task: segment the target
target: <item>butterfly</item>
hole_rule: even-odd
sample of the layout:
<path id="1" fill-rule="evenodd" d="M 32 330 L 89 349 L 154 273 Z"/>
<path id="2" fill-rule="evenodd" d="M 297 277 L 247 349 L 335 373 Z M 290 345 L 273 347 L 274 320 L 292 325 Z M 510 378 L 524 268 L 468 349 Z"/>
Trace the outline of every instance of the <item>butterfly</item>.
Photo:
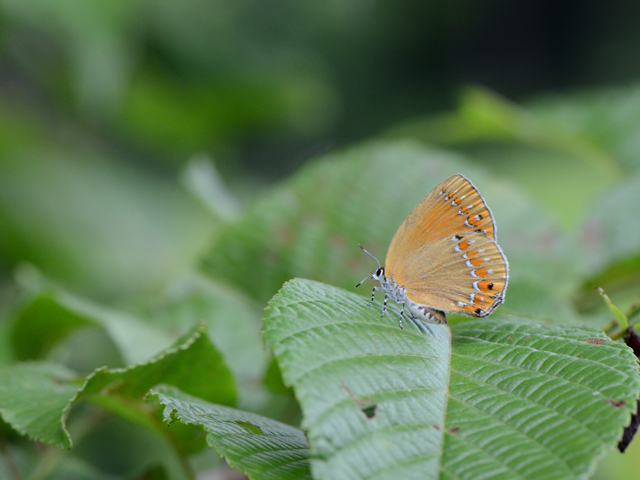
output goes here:
<path id="1" fill-rule="evenodd" d="M 496 227 L 491 211 L 474 185 L 464 175 L 456 174 L 442 181 L 417 205 L 400 226 L 390 243 L 383 268 L 376 258 L 360 245 L 361 249 L 376 260 L 379 267 L 368 274 L 356 287 L 360 286 L 369 276 L 379 282 L 381 286 L 374 286 L 369 307 L 373 302 L 377 290 L 384 292 L 383 318 L 386 311 L 389 297 L 401 305 L 400 328 L 407 312 L 410 319 L 424 320 L 430 323 L 447 324 L 446 312 L 476 317 L 484 317 L 490 314 L 503 302 L 508 282 L 508 262 L 496 239 Z"/>

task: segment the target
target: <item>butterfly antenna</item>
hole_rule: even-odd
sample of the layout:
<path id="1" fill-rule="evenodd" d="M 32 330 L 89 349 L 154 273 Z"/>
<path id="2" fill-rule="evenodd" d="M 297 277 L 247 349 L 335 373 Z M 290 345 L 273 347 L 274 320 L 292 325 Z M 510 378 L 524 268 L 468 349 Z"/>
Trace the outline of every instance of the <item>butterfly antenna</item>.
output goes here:
<path id="1" fill-rule="evenodd" d="M 357 245 L 364 251 L 364 252 L 370 256 L 377 262 L 378 266 L 378 268 L 381 268 L 381 266 L 379 262 L 375 256 L 374 256 L 369 252 L 360 244 Z"/>
<path id="2" fill-rule="evenodd" d="M 376 260 L 377 264 L 378 264 L 378 268 L 382 268 L 377 258 L 367 251 L 362 245 L 358 244 L 359 247 L 367 254 Z M 366 276 L 366 277 L 355 286 L 355 288 L 357 288 L 375 272 L 375 270 L 371 272 Z"/>
<path id="3" fill-rule="evenodd" d="M 373 272 L 370 273 L 361 281 L 354 287 L 357 288 L 372 275 Z"/>

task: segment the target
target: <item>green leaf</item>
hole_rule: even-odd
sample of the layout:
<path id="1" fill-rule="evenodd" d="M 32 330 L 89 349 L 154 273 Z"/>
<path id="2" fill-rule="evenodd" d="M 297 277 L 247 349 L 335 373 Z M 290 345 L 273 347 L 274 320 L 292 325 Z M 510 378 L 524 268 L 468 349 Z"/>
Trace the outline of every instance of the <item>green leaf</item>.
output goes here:
<path id="1" fill-rule="evenodd" d="M 66 448 L 70 448 L 71 444 L 69 435 L 64 424 L 63 413 L 69 402 L 77 390 L 77 386 L 72 385 L 76 374 L 59 365 L 39 363 L 22 363 L 17 365 L 0 367 L 0 413 L 4 421 L 11 425 L 18 432 L 40 442 L 52 444 Z"/>
<path id="2" fill-rule="evenodd" d="M 308 444 L 302 431 L 290 426 L 256 414 L 206 402 L 200 399 L 185 394 L 174 388 L 164 386 L 160 386 L 151 391 L 150 396 L 155 396 L 165 406 L 164 417 L 167 422 L 179 421 L 185 424 L 200 426 L 206 430 L 208 444 L 216 449 L 218 453 L 226 458 L 230 466 L 238 469 L 254 480 L 273 480 L 310 479 Z"/>
<path id="3" fill-rule="evenodd" d="M 213 345 L 206 333 L 206 326 L 201 323 L 192 331 L 177 341 L 174 346 L 166 350 L 148 362 L 124 369 L 112 369 L 102 368 L 97 370 L 87 378 L 84 385 L 78 392 L 78 399 L 92 395 L 115 395 L 120 397 L 139 398 L 155 385 L 161 382 L 174 385 L 189 393 L 210 401 L 230 405 L 235 404 L 236 396 L 233 378 L 222 356 Z"/>
<path id="4" fill-rule="evenodd" d="M 86 326 L 94 326 L 103 328 L 117 347 L 126 364 L 131 364 L 146 361 L 158 352 L 170 345 L 175 338 L 137 317 L 128 313 L 103 306 L 50 285 L 40 287 L 25 300 L 14 316 L 10 328 L 11 345 L 19 359 L 42 359 L 56 342 L 61 340 L 74 330 Z M 47 282 L 39 277 L 35 283 Z M 30 273 L 38 277 L 39 273 L 31 271 Z"/>
<path id="5" fill-rule="evenodd" d="M 205 332 L 207 328 L 201 324 L 171 347 L 146 363 L 123 369 L 100 368 L 87 377 L 81 387 L 72 373 L 60 367 L 42 363 L 22 364 L 4 367 L 0 372 L 0 407 L 4 419 L 16 430 L 42 442 L 66 448 L 71 447 L 71 440 L 65 426 L 70 410 L 80 401 L 88 399 L 133 422 L 152 428 L 159 429 L 153 417 L 149 416 L 148 407 L 141 400 L 151 387 L 159 383 L 167 383 L 205 399 L 221 404 L 235 404 L 236 394 L 233 379 L 220 354 L 211 343 Z"/>
<path id="6" fill-rule="evenodd" d="M 243 407 L 253 411 L 264 404 L 266 396 L 258 391 L 262 388 L 260 383 L 270 357 L 265 350 L 259 333 L 262 325 L 263 305 L 259 304 L 241 292 L 219 282 L 214 282 L 201 275 L 189 275 L 174 281 L 159 299 L 130 308 L 136 317 L 145 319 L 150 324 L 168 331 L 181 331 L 192 327 L 194 319 L 202 319 L 208 324 L 210 336 L 215 340 L 216 346 L 223 355 L 232 372 L 240 394 L 240 401 Z"/>
<path id="7" fill-rule="evenodd" d="M 231 224 L 218 239 L 205 263 L 205 270 L 212 276 L 229 280 L 257 299 L 266 302 L 290 277 L 301 276 L 320 279 L 351 288 L 372 268 L 372 260 L 361 252 L 356 244 L 363 243 L 375 254 L 381 257 L 394 232 L 413 207 L 443 178 L 461 169 L 462 159 L 442 152 L 421 149 L 409 144 L 371 144 L 334 155 L 330 155 L 305 167 L 296 175 L 256 201 L 238 221 Z M 376 194 L 386 188 L 402 191 L 404 195 L 391 195 L 382 202 Z"/>
<path id="8" fill-rule="evenodd" d="M 11 330 L 11 343 L 17 358 L 23 360 L 41 358 L 58 342 L 76 328 L 85 326 L 96 325 L 90 319 L 66 308 L 57 301 L 53 294 L 43 291 L 40 295 L 33 296 L 26 301 L 15 315 Z"/>
<path id="9" fill-rule="evenodd" d="M 637 153 L 640 143 L 638 128 L 640 124 L 640 87 L 636 84 L 628 86 L 599 88 L 574 92 L 565 92 L 561 95 L 553 94 L 537 98 L 529 106 L 535 114 L 557 129 L 574 132 L 574 134 L 589 140 L 601 148 L 612 153 L 616 161 L 628 172 L 638 170 L 640 163 Z"/>
<path id="10" fill-rule="evenodd" d="M 629 323 L 627 318 L 621 310 L 613 303 L 605 292 L 602 288 L 598 288 L 598 291 L 612 313 L 613 313 L 617 320 L 621 330 L 626 331 L 629 327 Z"/>
<path id="11" fill-rule="evenodd" d="M 582 291 L 576 301 L 577 307 L 582 311 L 602 307 L 602 302 L 594 287 L 602 287 L 617 305 L 624 310 L 638 301 L 638 293 L 640 286 L 640 216 L 636 214 L 637 205 L 640 201 L 640 171 L 629 175 L 606 193 L 593 199 L 589 207 L 589 215 L 585 219 L 576 240 L 582 260 L 579 264 L 579 273 L 585 280 Z"/>
<path id="12" fill-rule="evenodd" d="M 635 408 L 640 393 L 640 377 L 636 358 L 626 346 L 609 340 L 601 331 L 582 327 L 545 324 L 495 314 L 489 319 L 461 322 L 451 327 L 431 324 L 420 329 L 410 323 L 402 331 L 397 324 L 398 309 L 392 305 L 385 318 L 380 318 L 380 302 L 368 309 L 362 297 L 309 280 L 292 280 L 268 304 L 263 331 L 266 344 L 273 349 L 286 384 L 292 385 L 302 408 L 311 451 L 313 475 L 315 479 L 450 478 L 525 478 L 530 479 L 587 478 L 604 452 L 616 445 Z"/>
<path id="13" fill-rule="evenodd" d="M 584 260 L 581 264 L 583 271 L 587 274 L 604 267 L 613 262 L 640 255 L 640 218 L 637 214 L 636 206 L 640 199 L 640 171 L 628 176 L 603 195 L 593 199 L 590 205 L 589 217 L 585 218 L 580 239 Z"/>

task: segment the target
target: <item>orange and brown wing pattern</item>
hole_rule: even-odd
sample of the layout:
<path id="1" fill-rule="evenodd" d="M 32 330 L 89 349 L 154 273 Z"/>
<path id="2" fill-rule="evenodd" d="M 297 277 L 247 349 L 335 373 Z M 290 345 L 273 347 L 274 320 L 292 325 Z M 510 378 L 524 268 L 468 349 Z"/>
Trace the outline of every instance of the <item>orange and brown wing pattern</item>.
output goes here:
<path id="1" fill-rule="evenodd" d="M 398 284 L 404 286 L 408 298 L 413 302 L 439 310 L 479 317 L 487 316 L 503 301 L 508 281 L 508 264 L 505 256 L 494 240 L 477 232 L 454 234 L 431 242 L 397 261 L 395 270 L 386 271 L 387 276 L 392 276 Z"/>
<path id="2" fill-rule="evenodd" d="M 396 233 L 391 242 L 386 256 L 385 265 L 387 271 L 394 268 L 398 260 L 408 255 L 412 252 L 437 239 L 459 233 L 475 232 L 487 236 L 496 242 L 496 234 L 492 213 L 475 187 L 467 178 L 460 174 L 456 174 L 444 180 L 425 197 L 414 209 L 405 220 Z"/>

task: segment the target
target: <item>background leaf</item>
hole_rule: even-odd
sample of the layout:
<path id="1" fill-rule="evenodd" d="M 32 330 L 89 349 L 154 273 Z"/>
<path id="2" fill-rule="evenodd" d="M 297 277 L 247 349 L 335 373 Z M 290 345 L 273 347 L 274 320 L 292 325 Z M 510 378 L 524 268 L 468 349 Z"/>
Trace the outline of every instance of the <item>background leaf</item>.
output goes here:
<path id="1" fill-rule="evenodd" d="M 9 329 L 9 335 L 12 348 L 18 358 L 29 359 L 41 359 L 46 357 L 51 349 L 73 332 L 83 327 L 101 327 L 115 345 L 121 358 L 117 360 L 129 364 L 145 361 L 169 345 L 176 337 L 160 329 L 125 311 L 111 308 L 51 286 L 43 286 L 30 293 L 23 301 L 13 316 Z"/>
<path id="2" fill-rule="evenodd" d="M 268 400 L 261 385 L 261 381 L 269 359 L 269 354 L 264 348 L 260 333 L 262 322 L 263 307 L 241 291 L 201 275 L 192 274 L 180 278 L 171 284 L 165 292 L 142 305 L 130 305 L 125 308 L 150 325 L 173 334 L 191 329 L 195 318 L 206 322 L 209 333 L 233 374 L 239 395 L 239 407 L 260 412 Z"/>
<path id="3" fill-rule="evenodd" d="M 235 404 L 236 394 L 232 376 L 220 354 L 211 343 L 205 332 L 205 327 L 201 325 L 149 362 L 124 369 L 114 369 L 100 368 L 87 377 L 83 382 L 72 372 L 62 367 L 43 363 L 21 364 L 3 367 L 0 373 L 3 387 L 0 392 L 3 418 L 16 430 L 42 442 L 66 448 L 71 448 L 71 439 L 66 429 L 65 423 L 71 409 L 80 401 L 89 399 L 127 419 L 153 429 L 156 428 L 153 417 L 141 403 L 142 396 L 153 386 L 163 380 L 202 397 L 223 404 Z"/>
<path id="4" fill-rule="evenodd" d="M 18 261 L 27 261 L 36 265 L 49 276 L 73 290 L 99 299 L 129 298 L 155 291 L 176 275 L 195 263 L 209 241 L 216 221 L 174 184 L 159 177 L 142 176 L 136 170 L 117 163 L 89 149 L 68 151 L 49 141 L 40 140 L 46 152 L 30 150 L 11 154 L 0 162 L 0 216 L 4 229 L 0 242 L 0 252 L 14 264 Z"/>
<path id="5" fill-rule="evenodd" d="M 531 109 L 519 106 L 485 88 L 465 88 L 460 95 L 458 109 L 454 112 L 415 120 L 394 128 L 386 135 L 392 138 L 406 138 L 419 139 L 428 145 L 437 145 L 469 155 L 495 174 L 513 180 L 535 198 L 556 221 L 566 229 L 574 229 L 579 225 L 592 199 L 621 178 L 624 173 L 608 143 L 599 142 L 600 138 L 583 131 L 576 125 L 585 118 L 571 122 L 561 121 L 562 110 L 555 117 L 551 112 L 556 108 L 562 109 L 566 105 L 563 100 L 558 104 L 549 98 L 533 99 Z M 535 108 L 536 103 L 546 104 L 547 108 Z M 571 177 L 570 185 L 565 181 Z"/>
<path id="6" fill-rule="evenodd" d="M 62 366 L 53 364 L 25 363 L 11 366 L 0 367 L 0 412 L 4 421 L 8 423 L 18 432 L 40 442 L 52 444 L 67 448 L 71 447 L 70 438 L 62 420 L 64 410 L 78 388 L 71 383 L 75 378 L 75 374 Z"/>

